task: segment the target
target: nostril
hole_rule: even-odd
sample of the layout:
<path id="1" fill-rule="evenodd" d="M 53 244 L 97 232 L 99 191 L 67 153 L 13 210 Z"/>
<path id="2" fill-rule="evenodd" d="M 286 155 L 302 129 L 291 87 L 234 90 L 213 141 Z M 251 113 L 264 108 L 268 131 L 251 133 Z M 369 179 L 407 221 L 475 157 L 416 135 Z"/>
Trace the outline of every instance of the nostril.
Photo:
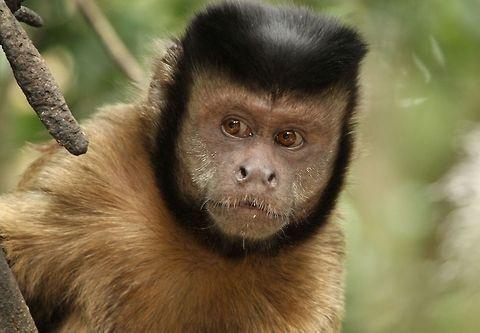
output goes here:
<path id="1" fill-rule="evenodd" d="M 240 173 L 242 178 L 246 178 L 247 176 L 247 171 L 244 167 L 240 167 Z"/>
<path id="2" fill-rule="evenodd" d="M 275 173 L 271 173 L 267 180 L 268 180 L 269 184 L 270 183 L 274 180 L 276 176 Z"/>

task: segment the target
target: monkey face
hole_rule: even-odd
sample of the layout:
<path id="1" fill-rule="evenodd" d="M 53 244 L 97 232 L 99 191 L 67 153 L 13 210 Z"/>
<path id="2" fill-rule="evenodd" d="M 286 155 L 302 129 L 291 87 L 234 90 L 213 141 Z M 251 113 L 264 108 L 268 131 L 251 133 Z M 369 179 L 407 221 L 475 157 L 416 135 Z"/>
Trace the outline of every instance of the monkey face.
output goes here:
<path id="1" fill-rule="evenodd" d="M 271 94 L 256 92 L 236 84 L 218 74 L 213 81 L 206 73 L 197 75 L 187 107 L 188 111 L 180 132 L 178 154 L 181 170 L 179 180 L 182 189 L 190 199 L 202 198 L 197 204 L 210 215 L 213 224 L 211 228 L 216 228 L 227 235 L 252 240 L 266 239 L 275 234 L 281 234 L 284 228 L 309 215 L 318 202 L 331 174 L 332 165 L 336 155 L 346 101 L 346 97 L 336 96 L 330 91 L 328 97 L 317 96 L 313 97 L 291 93 L 273 98 Z"/>
<path id="2" fill-rule="evenodd" d="M 358 75 L 359 65 L 366 52 L 366 46 L 358 33 L 334 20 L 311 13 L 306 10 L 250 4 L 245 12 L 236 1 L 206 11 L 195 17 L 182 37 L 161 61 L 165 66 L 151 86 L 150 100 L 160 100 L 156 104 L 161 111 L 158 121 L 158 129 L 151 147 L 151 159 L 163 199 L 177 222 L 207 247 L 229 257 L 255 252 L 275 253 L 283 248 L 310 238 L 329 220 L 344 182 L 354 142 L 354 117 L 358 92 Z"/>

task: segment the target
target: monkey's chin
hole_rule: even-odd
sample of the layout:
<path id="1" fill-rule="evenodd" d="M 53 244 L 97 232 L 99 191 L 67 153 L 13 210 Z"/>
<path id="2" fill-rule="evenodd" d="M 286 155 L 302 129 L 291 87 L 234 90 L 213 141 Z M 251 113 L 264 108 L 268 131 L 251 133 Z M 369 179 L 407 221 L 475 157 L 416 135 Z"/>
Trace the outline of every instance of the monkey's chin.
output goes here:
<path id="1" fill-rule="evenodd" d="M 227 208 L 209 207 L 208 210 L 216 225 L 219 230 L 229 236 L 238 237 L 251 240 L 264 240 L 281 231 L 281 230 L 287 223 L 284 219 L 265 212 L 259 209 L 240 206 L 241 207 Z"/>

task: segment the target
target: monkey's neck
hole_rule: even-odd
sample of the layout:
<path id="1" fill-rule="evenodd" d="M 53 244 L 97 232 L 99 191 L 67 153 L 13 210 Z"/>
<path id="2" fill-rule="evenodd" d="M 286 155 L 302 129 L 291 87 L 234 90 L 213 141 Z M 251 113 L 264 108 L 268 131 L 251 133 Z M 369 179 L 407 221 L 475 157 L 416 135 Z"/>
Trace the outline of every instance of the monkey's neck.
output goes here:
<path id="1" fill-rule="evenodd" d="M 296 331 L 315 332 L 321 327 L 330 328 L 339 324 L 343 309 L 343 237 L 337 225 L 328 223 L 317 236 L 305 243 L 289 249 L 283 249 L 275 256 L 253 254 L 234 261 L 204 248 L 180 230 L 174 237 L 165 238 L 163 232 L 156 243 L 151 236 L 138 252 L 149 252 L 149 256 L 139 260 L 133 256 L 125 264 L 125 269 L 118 272 L 131 271 L 133 266 L 136 271 L 126 275 L 130 278 L 117 276 L 116 280 L 125 283 L 125 287 L 118 287 L 117 296 L 113 297 L 111 288 L 106 291 L 114 302 L 111 306 L 120 308 L 116 322 L 128 323 L 133 317 L 135 322 L 145 322 L 145 330 L 154 330 L 157 320 L 162 320 L 162 326 L 174 331 L 180 327 L 179 331 L 205 330 L 210 332 L 271 331 Z M 143 305 L 141 307 L 129 308 L 120 305 L 130 303 Z M 147 308 L 151 317 L 144 314 Z M 130 329 L 127 324 L 120 329 Z M 149 241 L 152 247 L 146 251 Z M 139 327 L 132 324 L 132 329 Z"/>

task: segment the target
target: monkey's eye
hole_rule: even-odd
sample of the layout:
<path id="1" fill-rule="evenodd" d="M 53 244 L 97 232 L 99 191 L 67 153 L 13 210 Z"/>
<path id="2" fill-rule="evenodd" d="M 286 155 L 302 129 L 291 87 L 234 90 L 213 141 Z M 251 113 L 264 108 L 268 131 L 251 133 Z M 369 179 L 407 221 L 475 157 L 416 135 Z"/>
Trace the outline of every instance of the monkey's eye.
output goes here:
<path id="1" fill-rule="evenodd" d="M 234 118 L 229 118 L 225 120 L 224 120 L 221 126 L 222 130 L 223 133 L 229 136 L 232 136 L 241 138 L 245 138 L 253 135 L 253 133 L 251 129 L 246 123 L 241 120 Z"/>
<path id="2" fill-rule="evenodd" d="M 279 132 L 278 132 L 275 137 L 275 142 L 280 145 L 289 148 L 296 148 L 301 146 L 304 142 L 304 140 L 301 134 L 293 130 L 283 130 Z"/>

